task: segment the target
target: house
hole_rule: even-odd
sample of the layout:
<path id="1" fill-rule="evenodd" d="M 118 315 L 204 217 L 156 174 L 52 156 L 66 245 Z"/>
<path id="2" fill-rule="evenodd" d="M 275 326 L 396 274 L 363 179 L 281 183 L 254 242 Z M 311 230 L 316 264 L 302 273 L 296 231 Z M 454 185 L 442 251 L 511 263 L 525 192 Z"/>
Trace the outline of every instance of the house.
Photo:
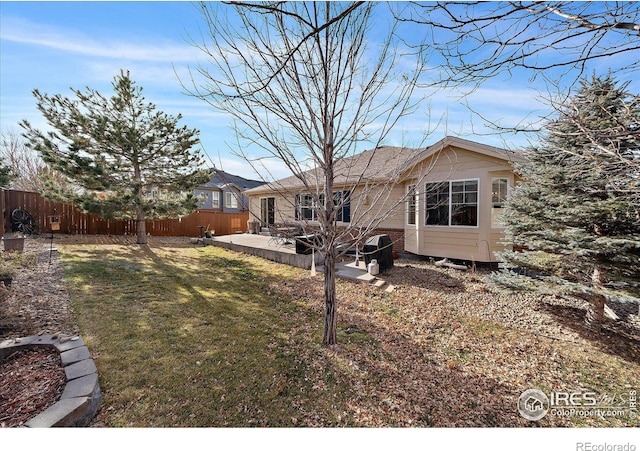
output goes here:
<path id="1" fill-rule="evenodd" d="M 396 251 L 425 256 L 440 257 L 478 262 L 496 262 L 495 252 L 505 249 L 500 243 L 504 235 L 504 229 L 499 218 L 509 191 L 519 180 L 514 171 L 513 163 L 526 161 L 520 155 L 503 149 L 459 138 L 448 136 L 423 150 L 394 147 L 379 147 L 340 161 L 336 165 L 334 198 L 341 206 L 337 219 L 338 226 L 357 226 L 377 218 L 380 222 L 375 232 L 390 235 Z M 314 224 L 316 211 L 313 204 L 313 197 L 298 178 L 293 176 L 244 191 L 249 200 L 250 213 L 264 225 L 290 224 L 298 222 Z M 304 174 L 307 185 L 322 188 L 321 174 L 311 170 Z"/>
<path id="2" fill-rule="evenodd" d="M 203 198 L 198 209 L 205 210 L 218 211 L 228 213 L 235 213 L 247 211 L 249 203 L 248 199 L 242 192 L 261 185 L 265 182 L 247 179 L 215 168 L 211 168 L 211 177 L 209 181 L 195 189 L 194 194 Z"/>

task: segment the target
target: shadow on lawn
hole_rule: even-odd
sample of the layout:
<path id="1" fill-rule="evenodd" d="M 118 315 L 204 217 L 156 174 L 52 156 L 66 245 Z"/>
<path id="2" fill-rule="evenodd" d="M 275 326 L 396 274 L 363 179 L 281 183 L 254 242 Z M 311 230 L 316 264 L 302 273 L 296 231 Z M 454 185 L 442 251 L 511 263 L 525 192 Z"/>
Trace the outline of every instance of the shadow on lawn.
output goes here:
<path id="1" fill-rule="evenodd" d="M 601 332 L 596 332 L 587 328 L 585 322 L 586 310 L 581 308 L 543 303 L 542 308 L 549 313 L 561 324 L 565 327 L 577 333 L 584 339 L 589 341 L 597 348 L 606 353 L 620 357 L 630 362 L 636 363 L 640 362 L 640 329 L 625 321 L 617 322 L 605 317 Z"/>
<path id="2" fill-rule="evenodd" d="M 355 379 L 351 382 L 357 389 L 354 398 L 345 403 L 354 419 L 355 426 L 359 426 L 373 418 L 372 424 L 387 427 L 537 427 L 551 425 L 546 421 L 530 422 L 520 417 L 517 408 L 518 399 L 523 389 L 515 384 L 503 382 L 493 374 L 473 375 L 464 369 L 466 355 L 463 350 L 451 354 L 448 359 L 425 343 L 420 343 L 384 325 L 365 320 L 361 315 L 343 311 L 341 312 L 340 343 L 334 350 L 337 363 L 344 362 L 337 370 L 343 374 L 339 377 L 351 378 L 351 374 L 361 375 L 360 379 Z"/>
<path id="3" fill-rule="evenodd" d="M 201 302 L 206 302 L 206 298 L 194 288 L 192 274 L 187 274 L 183 271 L 176 272 L 175 267 L 167 265 L 164 260 L 155 253 L 148 244 L 140 246 L 146 256 L 154 262 L 161 270 L 161 272 L 174 279 L 177 284 L 185 289 L 196 299 Z"/>
<path id="4" fill-rule="evenodd" d="M 308 391 L 308 386 L 299 391 L 296 386 L 305 378 L 293 377 L 291 395 L 279 389 L 281 374 L 300 375 L 298 356 L 287 338 L 305 315 L 296 313 L 301 308 L 264 288 L 277 276 L 266 271 L 260 263 L 240 255 L 229 255 L 208 249 L 194 257 L 192 251 L 187 255 L 172 252 L 170 248 L 159 249 L 153 246 L 127 246 L 95 250 L 73 249 L 66 263 L 75 285 L 83 294 L 78 296 L 78 309 L 86 330 L 95 337 L 96 348 L 102 353 L 97 362 L 104 384 L 107 408 L 99 418 L 106 425 L 167 426 L 245 426 L 256 425 L 291 426 L 289 408 L 296 400 L 296 393 Z"/>
<path id="5" fill-rule="evenodd" d="M 320 346 L 322 323 L 322 283 L 313 299 L 299 300 L 300 287 L 294 280 L 284 292 L 271 292 L 270 283 L 283 278 L 250 258 L 233 254 L 209 255 L 205 251 L 200 258 L 172 253 L 170 248 L 132 246 L 118 249 L 110 264 L 151 277 L 166 277 L 178 290 L 184 290 L 184 304 L 175 299 L 163 306 L 162 289 L 145 301 L 132 280 L 132 305 L 125 304 L 122 314 L 115 315 L 107 310 L 114 302 L 93 306 L 92 315 L 112 315 L 119 328 L 128 333 L 122 341 L 122 348 L 108 347 L 109 361 L 101 361 L 109 369 L 108 380 L 120 377 L 130 399 L 111 391 L 108 382 L 105 398 L 116 407 L 103 415 L 118 415 L 141 426 L 246 426 L 338 426 L 533 427 L 570 424 L 562 419 L 529 422 L 519 416 L 516 404 L 523 385 L 500 377 L 498 364 L 495 374 L 471 374 L 463 368 L 470 351 L 452 345 L 451 354 L 438 353 L 431 342 L 420 342 L 399 332 L 394 327 L 358 310 L 341 309 L 339 315 L 340 345 L 329 348 Z M 135 362 L 120 357 L 133 353 L 129 347 L 143 338 L 149 347 L 146 355 L 133 355 Z M 98 250 L 86 261 L 72 264 L 105 268 L 104 255 Z M 176 359 L 194 361 L 191 366 L 180 367 L 181 374 L 167 374 L 175 370 L 167 360 L 169 352 Z M 191 399 L 207 400 L 199 410 L 186 404 Z M 141 320 L 149 320 L 152 328 L 143 332 L 136 329 Z M 155 373 L 162 374 L 153 390 L 146 390 Z M 139 285 L 152 288 L 154 279 L 149 278 Z M 202 293 L 224 288 L 207 299 Z M 153 268 L 144 268 L 144 260 L 153 262 Z M 176 410 L 186 411 L 185 415 L 174 417 Z M 194 390 L 177 393 L 188 385 Z M 172 407 L 168 397 L 176 398 Z M 186 324 L 193 330 L 182 330 Z"/>

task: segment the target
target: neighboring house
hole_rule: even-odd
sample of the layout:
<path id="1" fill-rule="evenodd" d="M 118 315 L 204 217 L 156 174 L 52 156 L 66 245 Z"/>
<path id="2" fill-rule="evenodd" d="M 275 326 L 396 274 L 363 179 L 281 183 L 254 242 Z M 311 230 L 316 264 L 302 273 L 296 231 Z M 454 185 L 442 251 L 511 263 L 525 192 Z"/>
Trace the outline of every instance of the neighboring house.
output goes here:
<path id="1" fill-rule="evenodd" d="M 504 229 L 499 220 L 508 192 L 519 179 L 513 169 L 513 163 L 526 161 L 514 152 L 455 137 L 446 137 L 425 149 L 410 149 L 394 147 L 378 147 L 337 163 L 334 197 L 343 204 L 338 220 L 339 225 L 352 225 L 365 224 L 373 218 L 384 217 L 376 232 L 389 234 L 394 242 L 394 250 L 426 256 L 441 257 L 479 262 L 496 262 L 495 252 L 504 249 L 500 242 L 504 234 Z M 301 182 L 294 176 L 243 192 L 248 196 L 251 215 L 264 225 L 290 224 L 302 221 L 313 224 L 315 209 Z M 323 187 L 315 180 L 322 180 L 321 174 L 308 171 L 305 178 L 311 186 Z"/>
<path id="2" fill-rule="evenodd" d="M 209 181 L 195 189 L 194 194 L 203 198 L 198 209 L 205 210 L 210 210 L 228 213 L 235 213 L 247 211 L 249 203 L 248 199 L 243 193 L 243 191 L 263 185 L 265 182 L 247 179 L 213 168 L 211 177 Z"/>

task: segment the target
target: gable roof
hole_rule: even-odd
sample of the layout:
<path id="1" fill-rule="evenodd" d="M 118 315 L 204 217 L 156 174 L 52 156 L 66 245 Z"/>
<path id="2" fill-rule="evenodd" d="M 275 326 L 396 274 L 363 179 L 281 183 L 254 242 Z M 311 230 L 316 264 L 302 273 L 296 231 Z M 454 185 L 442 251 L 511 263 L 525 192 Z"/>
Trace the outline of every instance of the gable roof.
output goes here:
<path id="1" fill-rule="evenodd" d="M 388 180 L 391 175 L 398 174 L 399 169 L 410 159 L 418 154 L 422 150 L 388 146 L 381 146 L 350 157 L 338 160 L 335 165 L 334 172 L 335 176 L 334 181 L 335 187 L 352 185 L 359 182 L 384 180 Z M 248 195 L 276 190 L 299 189 L 305 186 L 297 176 L 291 176 L 244 192 Z M 322 186 L 324 182 L 322 170 L 318 168 L 301 173 L 308 184 Z"/>
<path id="2" fill-rule="evenodd" d="M 209 181 L 197 187 L 196 189 L 209 188 L 222 189 L 226 188 L 230 185 L 233 185 L 241 191 L 257 187 L 264 184 L 265 182 L 243 178 L 243 177 L 231 174 L 224 171 L 213 168 L 211 177 Z"/>
<path id="3" fill-rule="evenodd" d="M 384 146 L 369 150 L 353 156 L 336 162 L 334 183 L 336 187 L 352 185 L 361 182 L 368 182 L 385 181 L 392 177 L 404 174 L 429 157 L 449 147 L 456 147 L 483 155 L 511 162 L 522 162 L 527 161 L 518 153 L 468 140 L 451 136 L 447 136 L 427 148 L 414 149 L 400 147 Z M 305 186 L 297 176 L 291 176 L 245 191 L 245 194 L 250 195 L 279 190 L 301 189 Z M 320 168 L 304 172 L 301 176 L 311 185 L 323 185 L 323 175 Z"/>
<path id="4" fill-rule="evenodd" d="M 406 161 L 402 171 L 404 173 L 426 159 L 447 148 L 452 147 L 457 147 L 468 151 L 514 163 L 514 162 L 521 163 L 526 162 L 524 156 L 516 152 L 452 136 L 446 136 L 420 152 L 413 158 Z"/>

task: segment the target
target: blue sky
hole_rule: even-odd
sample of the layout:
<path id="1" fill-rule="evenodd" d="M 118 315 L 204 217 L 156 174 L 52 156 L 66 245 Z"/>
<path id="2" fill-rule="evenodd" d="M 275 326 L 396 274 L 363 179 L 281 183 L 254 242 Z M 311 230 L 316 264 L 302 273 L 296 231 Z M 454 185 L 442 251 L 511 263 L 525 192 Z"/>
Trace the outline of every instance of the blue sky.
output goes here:
<path id="1" fill-rule="evenodd" d="M 71 97 L 70 87 L 82 89 L 87 86 L 106 94 L 111 92 L 111 82 L 121 69 L 129 70 L 132 78 L 143 88 L 146 99 L 156 104 L 159 109 L 173 115 L 183 114 L 182 124 L 200 130 L 201 145 L 209 163 L 249 178 L 259 178 L 251 170 L 248 164 L 232 154 L 226 142 L 234 142 L 229 119 L 202 101 L 185 95 L 175 72 L 184 73 L 187 67 L 195 67 L 203 58 L 202 52 L 188 44 L 188 34 L 197 35 L 201 16 L 190 2 L 9 2 L 1 1 L 0 7 L 0 127 L 2 131 L 20 131 L 18 121 L 26 119 L 39 128 L 47 128 L 37 108 L 31 91 L 36 88 L 46 94 L 60 94 Z M 493 135 L 478 117 L 473 117 L 454 92 L 442 90 L 411 117 L 405 120 L 385 144 L 398 145 L 411 141 L 414 133 L 417 139 L 427 127 L 427 120 L 433 124 L 443 119 L 425 144 L 430 144 L 448 134 L 503 147 L 515 148 L 527 144 L 528 135 Z M 527 77 L 512 77 L 507 80 L 495 78 L 468 97 L 469 104 L 484 115 L 507 126 L 536 119 L 548 111 L 537 99 L 541 84 L 532 85 Z M 284 166 L 274 162 L 271 167 L 272 173 L 279 177 L 287 176 Z"/>

